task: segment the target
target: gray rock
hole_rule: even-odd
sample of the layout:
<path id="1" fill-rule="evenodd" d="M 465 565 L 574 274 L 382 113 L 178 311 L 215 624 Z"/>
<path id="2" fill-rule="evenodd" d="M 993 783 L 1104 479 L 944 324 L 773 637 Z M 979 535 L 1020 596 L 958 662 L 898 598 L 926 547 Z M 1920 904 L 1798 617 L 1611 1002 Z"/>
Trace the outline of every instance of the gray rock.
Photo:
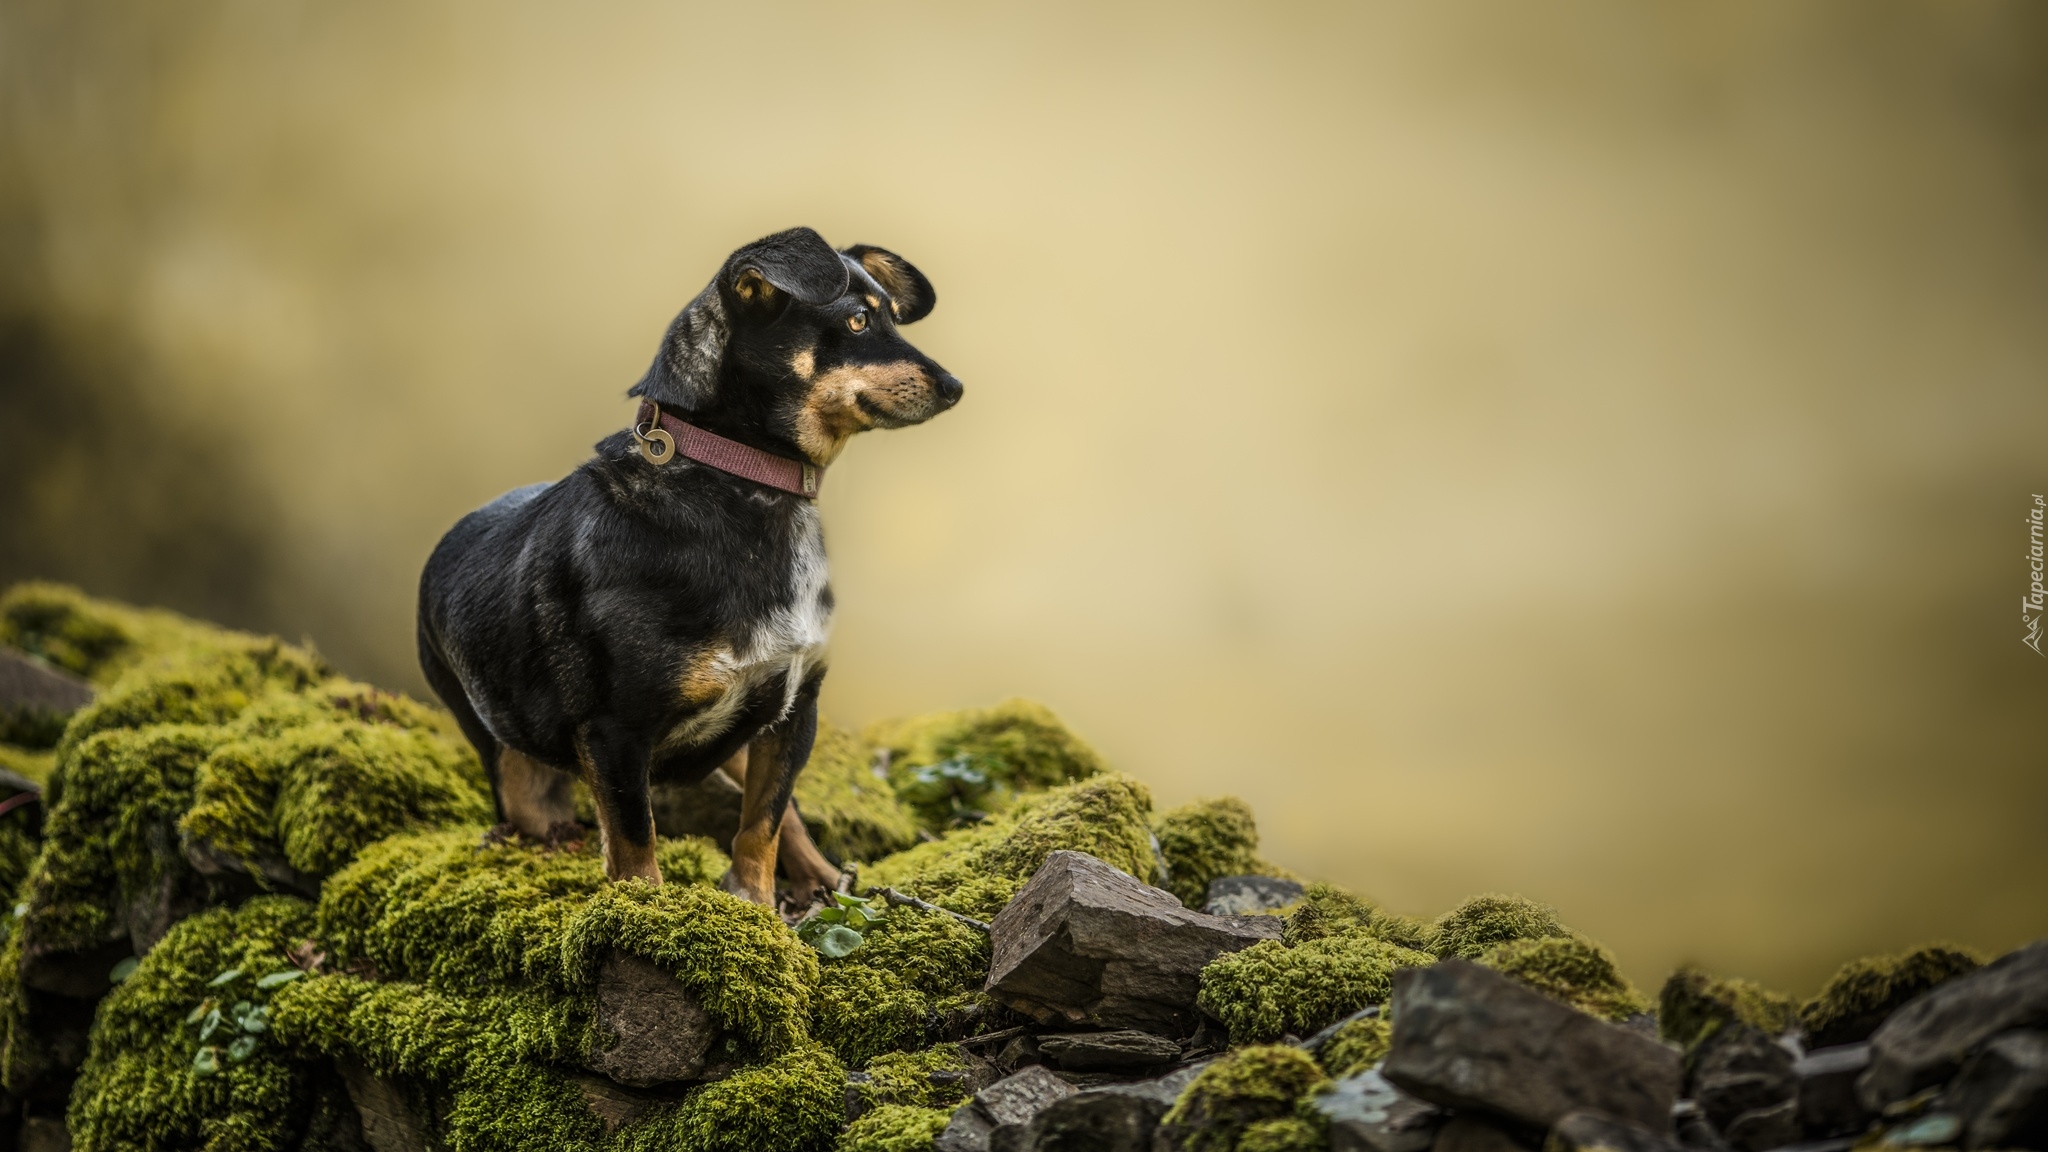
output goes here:
<path id="1" fill-rule="evenodd" d="M 1439 1108 L 1404 1093 L 1374 1069 L 1337 1080 L 1329 1089 L 1310 1098 L 1310 1105 L 1328 1121 L 1332 1152 L 1424 1152 L 1431 1147 L 1444 1118 Z"/>
<path id="2" fill-rule="evenodd" d="M 1111 1031 L 1040 1035 L 1037 1039 L 1041 1053 L 1060 1069 L 1078 1071 L 1149 1068 L 1174 1062 L 1180 1058 L 1181 1048 L 1179 1044 L 1148 1033 L 1127 1029 Z"/>
<path id="3" fill-rule="evenodd" d="M 1292 881 L 1270 877 L 1246 875 L 1220 878 L 1211 881 L 1207 892 L 1204 910 L 1207 914 L 1221 916 L 1239 916 L 1263 913 L 1278 909 L 1299 900 L 1303 892 L 1303 885 Z"/>
<path id="4" fill-rule="evenodd" d="M 1969 1061 L 1943 1094 L 1942 1109 L 1958 1114 L 1964 1126 L 1963 1145 L 1966 1149 L 2008 1148 L 2048 1149 L 2048 1032 L 2026 1030 L 2009 1032 L 1993 1038 Z"/>
<path id="5" fill-rule="evenodd" d="M 1873 1117 L 1861 1104 L 1855 1089 L 1856 1079 L 1870 1064 L 1869 1044 L 1865 1042 L 1811 1050 L 1794 1063 L 1793 1071 L 1798 1080 L 1799 1114 L 1802 1128 L 1807 1136 L 1821 1138 L 1855 1135 L 1866 1129 Z"/>
<path id="6" fill-rule="evenodd" d="M 0 713 L 30 711 L 39 711 L 61 716 L 74 712 L 92 701 L 97 693 L 89 682 L 34 657 L 11 648 L 0 648 Z"/>
<path id="7" fill-rule="evenodd" d="M 580 1090 L 586 1105 L 599 1119 L 608 1134 L 638 1119 L 658 1104 L 668 1102 L 658 1097 L 624 1088 L 606 1077 L 586 1074 L 571 1074 L 570 1078 Z"/>
<path id="8" fill-rule="evenodd" d="M 1145 884 L 1090 855 L 1064 850 L 1055 852 L 992 923 L 992 964 L 985 991 L 1043 1023 L 1087 1024 L 1107 1028 L 1129 1028 L 1175 1037 L 1187 1035 L 1199 1023 L 1195 1002 L 1199 971 L 1216 957 L 1280 935 L 1280 920 L 1271 917 L 1223 918 L 1188 910 L 1168 893 Z"/>
<path id="9" fill-rule="evenodd" d="M 1018 1146 L 1030 1121 L 1044 1108 L 1076 1091 L 1042 1066 L 1031 1066 L 988 1086 L 952 1114 L 950 1122 L 935 1141 L 935 1152 L 992 1152 L 999 1132 L 1003 1143 Z"/>
<path id="10" fill-rule="evenodd" d="M 1950 1078 L 1971 1051 L 1995 1035 L 2016 1029 L 2048 1025 L 2048 939 L 2014 951 L 1983 968 L 1940 985 L 1895 1012 L 1871 1037 L 1872 1065 L 1858 1081 L 1861 1103 L 1872 1112 Z"/>
<path id="11" fill-rule="evenodd" d="M 1343 1017 L 1323 1028 L 1306 1039 L 1299 1042 L 1297 1046 L 1314 1055 L 1320 1057 L 1321 1051 L 1334 1036 L 1347 1025 L 1359 1020 L 1378 1017 L 1381 1011 L 1381 1005 L 1371 1005 Z"/>
<path id="12" fill-rule="evenodd" d="M 1514 1136 L 1500 1126 L 1475 1116 L 1460 1115 L 1452 1117 L 1436 1130 L 1433 1152 L 1530 1152 L 1530 1145 Z"/>
<path id="13" fill-rule="evenodd" d="M 701 1004 L 674 976 L 642 957 L 616 953 L 605 960 L 599 972 L 595 1029 L 598 1039 L 587 1062 L 589 1069 L 629 1087 L 645 1087 L 698 1078 L 706 1068 L 705 1056 L 715 1038 L 715 1026 Z"/>
<path id="14" fill-rule="evenodd" d="M 402 1087 L 371 1072 L 366 1066 L 351 1058 L 336 1061 L 352 1103 L 358 1111 L 363 1138 L 375 1152 L 427 1152 L 437 1145 L 430 1139 L 428 1123 L 413 1107 Z"/>
<path id="15" fill-rule="evenodd" d="M 1682 1098 L 1673 1108 L 1673 1120 L 1677 1139 L 1682 1146 L 1704 1152 L 1729 1152 L 1728 1147 L 1692 1100 Z"/>
<path id="16" fill-rule="evenodd" d="M 1413 1095 L 1448 1109 L 1486 1113 L 1543 1132 L 1571 1111 L 1596 1110 L 1661 1132 L 1668 1130 L 1682 1074 L 1680 1053 L 1655 1041 L 1574 1010 L 1477 964 L 1452 958 L 1428 968 L 1403 970 L 1394 975 L 1391 1011 L 1394 1021 L 1391 1052 L 1381 1068 L 1388 1080 Z"/>
<path id="17" fill-rule="evenodd" d="M 1157 1079 L 1080 1091 L 1049 1104 L 1031 1119 L 1017 1146 L 1030 1152 L 1151 1152 L 1159 1122 L 1205 1065 L 1193 1065 Z"/>
<path id="18" fill-rule="evenodd" d="M 1593 1111 L 1577 1111 L 1567 1114 L 1553 1126 L 1544 1145 L 1544 1152 L 1679 1152 L 1680 1146 L 1669 1136 L 1633 1123 Z"/>
<path id="19" fill-rule="evenodd" d="M 1692 1098 L 1727 1143 L 1742 1152 L 1762 1152 L 1796 1140 L 1799 1136 L 1797 1097 L 1799 1083 L 1792 1053 L 1761 1031 L 1749 1025 L 1731 1022 L 1712 1033 L 1693 1053 Z"/>

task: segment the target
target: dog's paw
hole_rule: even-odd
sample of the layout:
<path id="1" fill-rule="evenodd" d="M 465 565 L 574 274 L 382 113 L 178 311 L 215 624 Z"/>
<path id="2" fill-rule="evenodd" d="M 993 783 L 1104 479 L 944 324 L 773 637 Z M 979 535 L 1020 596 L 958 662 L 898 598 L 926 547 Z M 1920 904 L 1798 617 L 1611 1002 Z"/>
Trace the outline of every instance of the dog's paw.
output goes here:
<path id="1" fill-rule="evenodd" d="M 481 844 L 486 847 L 506 844 L 515 842 L 519 836 L 518 830 L 509 822 L 501 822 L 485 832 L 481 840 Z"/>
<path id="2" fill-rule="evenodd" d="M 571 852 L 580 852 L 585 846 L 588 831 L 580 824 L 574 821 L 558 821 L 550 826 L 541 841 L 547 849 Z"/>

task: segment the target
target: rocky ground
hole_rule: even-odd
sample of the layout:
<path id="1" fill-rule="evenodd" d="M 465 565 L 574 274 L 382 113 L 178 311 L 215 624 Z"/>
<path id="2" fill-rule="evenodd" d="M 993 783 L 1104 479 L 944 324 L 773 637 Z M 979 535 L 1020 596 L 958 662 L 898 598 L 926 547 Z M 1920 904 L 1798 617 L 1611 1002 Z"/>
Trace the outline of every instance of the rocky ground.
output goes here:
<path id="1" fill-rule="evenodd" d="M 1155 813 L 1143 784 L 1115 773 L 1044 709 L 1023 702 L 821 735 L 798 802 L 821 847 L 856 871 L 855 896 L 790 893 L 780 915 L 719 891 L 738 795 L 723 777 L 657 798 L 664 886 L 604 883 L 593 843 L 534 844 L 489 833 L 489 794 L 473 756 L 440 710 L 336 676 L 309 650 L 26 584 L 0 596 L 0 881 L 17 891 L 0 954 L 0 1145 L 29 1149 L 403 1150 L 524 1148 L 882 1152 L 1012 1150 L 1547 1152 L 1837 1152 L 1860 1146 L 2048 1149 L 2048 941 L 1992 960 L 1946 946 L 1853 962 L 1805 1003 L 1740 980 L 1681 970 L 1652 999 L 1629 985 L 1604 950 L 1528 899 L 1481 895 L 1426 923 L 1264 863 L 1248 808 L 1227 797 Z"/>

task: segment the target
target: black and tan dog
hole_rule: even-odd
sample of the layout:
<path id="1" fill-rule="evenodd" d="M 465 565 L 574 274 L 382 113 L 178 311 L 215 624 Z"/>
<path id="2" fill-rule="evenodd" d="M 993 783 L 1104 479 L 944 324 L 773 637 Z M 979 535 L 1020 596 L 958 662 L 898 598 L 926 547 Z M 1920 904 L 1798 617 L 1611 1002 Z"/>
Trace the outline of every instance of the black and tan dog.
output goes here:
<path id="1" fill-rule="evenodd" d="M 840 871 L 813 846 L 790 802 L 794 783 L 811 750 L 832 604 L 816 503 L 817 480 L 854 432 L 920 423 L 957 403 L 962 385 L 903 339 L 897 327 L 925 317 L 935 302 L 930 282 L 905 260 L 877 247 L 832 250 L 814 231 L 798 227 L 741 247 L 672 324 L 648 373 L 629 393 L 642 399 L 637 424 L 598 443 L 595 456 L 559 482 L 517 489 L 465 517 L 439 542 L 422 575 L 418 628 L 421 667 L 489 768 L 501 820 L 530 837 L 561 836 L 573 818 L 572 781 L 579 774 L 594 796 L 607 876 L 658 879 L 649 779 L 696 782 L 722 766 L 744 789 L 728 889 L 771 904 L 779 843 L 785 870 L 802 890 L 837 882 Z"/>

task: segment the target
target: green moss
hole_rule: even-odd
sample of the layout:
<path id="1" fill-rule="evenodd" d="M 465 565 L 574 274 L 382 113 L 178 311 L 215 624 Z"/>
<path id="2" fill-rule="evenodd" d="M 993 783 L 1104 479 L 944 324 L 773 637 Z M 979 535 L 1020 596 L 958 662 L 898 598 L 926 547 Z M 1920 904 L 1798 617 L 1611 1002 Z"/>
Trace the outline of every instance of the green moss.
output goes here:
<path id="1" fill-rule="evenodd" d="M 845 1067 L 820 1046 L 803 1046 L 765 1064 L 754 1066 L 700 1089 L 677 1108 L 641 1122 L 623 1132 L 619 1147 L 635 1152 L 674 1149 L 692 1152 L 801 1152 L 828 1147 L 843 1122 Z"/>
<path id="2" fill-rule="evenodd" d="M 1211 962 L 1200 974 L 1199 1007 L 1227 1025 L 1233 1044 L 1268 1042 L 1289 1033 L 1306 1036 L 1366 1006 L 1386 1002 L 1391 995 L 1392 975 L 1398 969 L 1431 965 L 1436 957 L 1383 941 L 1359 929 L 1340 935 L 1306 941 L 1292 948 L 1279 941 L 1264 941 Z"/>
<path id="3" fill-rule="evenodd" d="M 55 756 L 51 751 L 5 744 L 0 744 L 0 770 L 9 771 L 40 784 L 45 784 L 54 768 Z"/>
<path id="4" fill-rule="evenodd" d="M 1266 873 L 1271 868 L 1257 857 L 1258 835 L 1251 807 L 1239 798 L 1227 796 L 1198 800 L 1166 812 L 1157 819 L 1153 827 L 1169 869 L 1165 886 L 1189 908 L 1201 909 L 1206 902 L 1210 882 L 1221 877 Z"/>
<path id="5" fill-rule="evenodd" d="M 952 1110 L 900 1105 L 883 1105 L 863 1115 L 843 1132 L 834 1146 L 835 1152 L 928 1152 L 950 1121 Z"/>
<path id="6" fill-rule="evenodd" d="M 1435 921 L 1431 938 L 1432 949 L 1438 956 L 1477 959 L 1496 945 L 1509 941 L 1564 936 L 1569 934 L 1551 908 L 1517 896 L 1487 894 L 1470 898 Z"/>
<path id="7" fill-rule="evenodd" d="M 1494 946 L 1480 957 L 1478 962 L 1503 973 L 1533 989 L 1597 1017 L 1618 1022 L 1649 1010 L 1649 1001 L 1622 976 L 1612 955 L 1598 944 L 1579 936 L 1516 940 Z"/>
<path id="8" fill-rule="evenodd" d="M 1016 794 L 1049 788 L 1090 777 L 1106 769 L 1100 757 L 1041 704 L 1014 698 L 990 708 L 949 712 L 875 724 L 863 734 L 866 742 L 887 754 L 890 784 L 930 830 L 945 829 L 964 810 L 1005 811 Z"/>
<path id="9" fill-rule="evenodd" d="M 950 1109 L 965 1101 L 969 1094 L 968 1085 L 963 1074 L 970 1066 L 955 1044 L 939 1044 L 922 1051 L 893 1053 L 876 1058 L 863 1069 L 870 1079 L 858 1088 L 867 1106 L 900 1105 Z"/>
<path id="10" fill-rule="evenodd" d="M 1236 1145 L 1236 1152 L 1324 1152 L 1329 1146 L 1327 1127 L 1301 1115 L 1258 1121 L 1246 1126 Z"/>
<path id="11" fill-rule="evenodd" d="M 292 1148 L 311 1113 L 312 1095 L 308 1072 L 269 1036 L 257 1036 L 254 1054 L 214 1075 L 199 1075 L 193 1061 L 201 1045 L 197 1029 L 186 1021 L 195 1006 L 210 998 L 255 996 L 255 977 L 288 968 L 284 951 L 312 927 L 311 906 L 286 896 L 253 900 L 238 910 L 217 909 L 184 920 L 150 951 L 132 976 L 113 990 L 100 1007 L 67 1120 L 76 1146 L 83 1152 L 104 1149 L 198 1147 L 233 1152 Z M 233 968 L 245 975 L 224 989 L 208 987 L 210 980 Z"/>
<path id="12" fill-rule="evenodd" d="M 1251 1127 L 1262 1124 L 1260 1140 L 1276 1140 L 1300 1131 L 1294 1127 L 1269 1123 L 1295 1118 L 1296 1105 L 1325 1080 L 1313 1058 L 1293 1046 L 1257 1046 L 1238 1049 L 1216 1060 L 1196 1076 L 1161 1123 L 1169 1143 L 1188 1152 L 1233 1152 Z M 1285 1144 L 1272 1144 L 1274 1148 L 1292 1147 Z"/>
<path id="13" fill-rule="evenodd" d="M 1331 1079 L 1340 1079 L 1368 1068 L 1382 1060 L 1391 1049 L 1392 1024 L 1383 1015 L 1351 1021 L 1342 1027 L 1324 1043 L 1318 1055 L 1319 1062 Z"/>
<path id="14" fill-rule="evenodd" d="M 0 597 L 0 644 L 26 651 L 58 667 L 101 684 L 111 683 L 121 672 L 146 658 L 193 644 L 218 631 L 168 612 L 137 609 L 88 597 L 73 587 L 43 582 L 24 582 L 10 587 Z"/>
<path id="15" fill-rule="evenodd" d="M 929 999 L 884 968 L 849 963 L 853 955 L 825 966 L 811 1005 L 811 1032 L 843 1061 L 857 1066 L 881 1054 L 912 1046 L 923 1040 Z"/>
<path id="16" fill-rule="evenodd" d="M 1815 997 L 1800 1007 L 1798 1020 L 1807 1032 L 1809 1047 L 1822 1047 L 1865 1040 L 1891 1012 L 1942 983 L 1980 968 L 1983 959 L 1969 950 L 1947 945 L 1932 945 L 1898 955 L 1861 958 L 1842 966 Z"/>
<path id="17" fill-rule="evenodd" d="M 1748 1024 L 1775 1038 L 1788 1030 L 1798 1016 L 1792 999 L 1743 979 L 1713 977 L 1697 969 L 1687 968 L 1674 972 L 1659 994 L 1659 1027 L 1664 1039 L 1690 1047 L 1730 1020 Z"/>
<path id="18" fill-rule="evenodd" d="M 872 751 L 854 735 L 821 720 L 811 756 L 797 783 L 795 797 L 805 823 L 820 848 L 841 863 L 873 861 L 916 844 L 920 825 L 914 812 L 898 798 L 886 779 L 876 776 Z"/>

